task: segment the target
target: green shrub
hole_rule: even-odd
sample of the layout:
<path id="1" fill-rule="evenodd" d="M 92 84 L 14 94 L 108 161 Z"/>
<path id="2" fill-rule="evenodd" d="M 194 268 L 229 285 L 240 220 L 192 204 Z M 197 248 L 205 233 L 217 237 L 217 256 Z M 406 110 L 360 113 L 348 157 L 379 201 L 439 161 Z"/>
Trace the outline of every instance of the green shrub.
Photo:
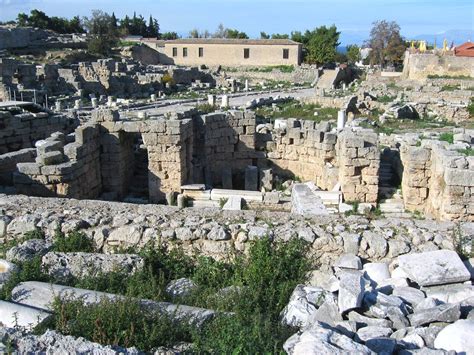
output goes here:
<path id="1" fill-rule="evenodd" d="M 460 89 L 460 85 L 445 85 L 441 87 L 441 91 L 453 91 L 458 90 Z"/>
<path id="2" fill-rule="evenodd" d="M 187 323 L 185 319 L 181 322 L 173 321 L 170 317 L 148 310 L 143 309 L 138 301 L 133 299 L 111 300 L 104 298 L 98 304 L 84 305 L 81 300 L 77 301 L 61 301 L 57 298 L 53 305 L 54 315 L 48 323 L 35 330 L 39 333 L 51 327 L 62 333 L 85 338 L 97 343 L 115 345 L 126 347 L 134 346 L 144 351 L 150 351 L 158 345 L 170 347 L 180 341 L 191 341 L 191 328 Z"/>
<path id="3" fill-rule="evenodd" d="M 458 152 L 464 155 L 469 156 L 474 156 L 474 149 L 470 148 L 465 149 L 459 150 L 458 151 Z"/>
<path id="4" fill-rule="evenodd" d="M 396 97 L 388 95 L 382 95 L 384 96 L 377 97 L 377 101 L 383 103 L 387 103 L 392 102 L 394 101 Z"/>
<path id="5" fill-rule="evenodd" d="M 217 110 L 217 108 L 215 105 L 211 105 L 207 103 L 203 104 L 201 104 L 196 106 L 196 109 L 200 112 L 206 114 L 213 112 Z"/>
<path id="6" fill-rule="evenodd" d="M 82 232 L 76 231 L 70 232 L 67 236 L 59 229 L 57 229 L 54 238 L 53 246 L 53 250 L 57 252 L 94 252 L 94 245 L 93 240 L 89 238 Z"/>
<path id="7" fill-rule="evenodd" d="M 310 266 L 306 254 L 309 246 L 302 240 L 294 239 L 286 243 L 272 241 L 267 237 L 252 243 L 247 255 L 235 255 L 232 264 L 196 255 L 188 256 L 179 248 L 168 249 L 162 246 L 146 248 L 141 254 L 145 259 L 145 270 L 130 276 L 118 272 L 94 278 L 76 280 L 75 286 L 116 293 L 126 294 L 130 299 L 112 302 L 105 299 L 98 305 L 84 306 L 79 302 L 56 301 L 54 305 L 55 315 L 46 327 L 101 343 L 125 346 L 135 346 L 141 350 L 149 351 L 159 346 L 169 346 L 181 341 L 192 342 L 196 347 L 192 350 L 198 353 L 276 353 L 281 352 L 283 342 L 296 330 L 281 325 L 280 314 L 297 284 L 303 283 Z M 182 323 L 178 324 L 163 316 L 143 311 L 132 297 L 152 299 L 159 301 L 168 300 L 163 288 L 171 281 L 183 277 L 192 278 L 200 287 L 189 296 L 172 302 L 233 312 L 232 316 L 220 314 L 200 330 L 190 328 Z M 216 292 L 227 286 L 239 286 L 239 292 L 230 292 L 226 295 Z"/>
<path id="8" fill-rule="evenodd" d="M 471 96 L 470 102 L 467 108 L 469 115 L 470 118 L 474 118 L 474 98 L 472 97 Z"/>
<path id="9" fill-rule="evenodd" d="M 439 140 L 442 141 L 449 142 L 447 143 L 453 144 L 454 140 L 454 134 L 451 132 L 443 132 L 445 133 L 441 133 L 439 137 Z"/>

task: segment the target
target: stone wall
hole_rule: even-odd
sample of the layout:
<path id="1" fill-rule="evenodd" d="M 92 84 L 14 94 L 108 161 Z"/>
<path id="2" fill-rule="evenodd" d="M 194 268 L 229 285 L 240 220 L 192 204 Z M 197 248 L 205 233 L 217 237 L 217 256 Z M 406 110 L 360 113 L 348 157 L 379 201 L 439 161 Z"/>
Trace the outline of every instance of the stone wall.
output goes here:
<path id="1" fill-rule="evenodd" d="M 470 57 L 459 57 L 451 55 L 431 54 L 427 53 L 423 54 L 411 54 L 408 50 L 405 53 L 403 77 L 405 78 L 419 80 L 426 79 L 428 75 L 451 76 L 463 76 L 474 77 L 474 58 Z"/>
<path id="2" fill-rule="evenodd" d="M 265 71 L 258 71 L 258 69 L 251 70 L 244 68 L 224 68 L 223 72 L 228 76 L 239 79 L 240 81 L 249 80 L 251 85 L 264 81 L 280 81 L 303 84 L 308 83 L 313 83 L 317 76 L 317 68 L 298 66 L 291 72 L 282 72 L 280 69 L 276 68 L 269 72 Z"/>
<path id="3" fill-rule="evenodd" d="M 415 252 L 443 249 L 454 249 L 457 230 L 464 236 L 472 238 L 474 227 L 472 223 L 436 222 L 438 221 L 397 218 L 368 219 L 358 216 L 304 216 L 272 211 L 223 211 L 214 209 L 190 208 L 180 210 L 175 207 L 156 205 L 142 205 L 97 201 L 82 201 L 63 199 L 49 199 L 21 196 L 10 196 L 0 195 L 0 209 L 5 215 L 6 228 L 0 230 L 0 238 L 15 239 L 38 226 L 45 231 L 47 238 L 53 236 L 58 225 L 65 233 L 78 228 L 94 239 L 97 249 L 108 253 L 121 248 L 142 247 L 151 242 L 172 246 L 181 246 L 186 252 L 226 259 L 232 256 L 234 251 L 246 251 L 253 240 L 264 238 L 285 241 L 295 238 L 302 238 L 310 244 L 312 257 L 322 265 L 333 265 L 335 260 L 344 253 L 350 253 L 374 261 L 390 262 L 399 255 Z M 329 269 L 321 268 L 322 272 Z"/>
<path id="4" fill-rule="evenodd" d="M 474 157 L 468 157 L 454 150 L 447 150 L 444 142 L 424 140 L 420 146 L 406 142 L 401 146 L 401 160 L 404 168 L 403 172 L 402 189 L 406 209 L 410 211 L 418 211 L 442 220 L 474 220 Z"/>
<path id="5" fill-rule="evenodd" d="M 8 153 L 0 155 L 0 186 L 13 186 L 13 173 L 17 171 L 17 164 L 27 162 L 34 162 L 36 157 L 36 148 L 27 148 L 17 151 Z"/>
<path id="6" fill-rule="evenodd" d="M 221 185 L 225 188 L 232 188 L 232 180 L 225 182 L 225 176 L 234 176 L 233 180 L 236 181 L 236 176 L 242 175 L 248 165 L 257 165 L 257 159 L 265 157 L 262 153 L 255 150 L 256 138 L 256 121 L 255 114 L 250 111 L 230 111 L 228 112 L 214 113 L 195 118 L 195 154 L 198 158 L 198 164 L 195 169 L 195 181 L 201 182 L 205 182 L 210 185 L 218 186 Z M 241 185 L 239 189 L 245 189 Z"/>
<path id="7" fill-rule="evenodd" d="M 347 129 L 338 135 L 338 145 L 337 150 L 339 158 L 339 180 L 345 201 L 376 203 L 378 198 L 379 173 L 380 163 L 380 152 L 378 144 L 378 135 L 371 130 L 364 130 L 353 132 Z"/>
<path id="8" fill-rule="evenodd" d="M 274 171 L 283 175 L 292 175 L 303 180 L 311 180 L 316 182 L 319 187 L 330 190 L 337 184 L 338 176 L 338 169 L 336 155 L 336 148 L 337 134 L 330 131 L 330 126 L 325 123 L 318 124 L 312 121 L 290 119 L 276 121 L 274 129 L 271 133 L 271 139 L 265 145 L 268 159 L 272 164 Z"/>
<path id="9" fill-rule="evenodd" d="M 34 147 L 35 142 L 39 140 L 44 139 L 54 132 L 59 131 L 66 133 L 72 132 L 77 125 L 76 120 L 70 117 L 58 114 L 49 114 L 45 112 L 31 113 L 30 112 L 18 113 L 6 111 L 0 111 L 0 154 L 16 151 L 21 149 Z"/>
<path id="10" fill-rule="evenodd" d="M 46 140 L 37 142 L 37 157 L 35 163 L 17 163 L 18 172 L 14 174 L 14 184 L 18 193 L 29 195 L 53 197 L 55 196 L 86 199 L 91 198 L 98 198 L 102 190 L 100 151 L 100 133 L 99 126 L 95 124 L 79 126 L 75 132 L 75 141 L 65 145 L 65 136 L 57 133 Z"/>

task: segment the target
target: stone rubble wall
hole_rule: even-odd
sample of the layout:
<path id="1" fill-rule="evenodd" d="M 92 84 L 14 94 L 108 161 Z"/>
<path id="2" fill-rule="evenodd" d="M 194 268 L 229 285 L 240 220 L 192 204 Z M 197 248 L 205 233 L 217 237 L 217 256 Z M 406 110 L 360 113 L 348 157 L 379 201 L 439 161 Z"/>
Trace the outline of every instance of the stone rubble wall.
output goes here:
<path id="1" fill-rule="evenodd" d="M 13 152 L 0 155 L 0 186 L 13 186 L 13 173 L 17 171 L 17 164 L 20 163 L 30 162 L 34 162 L 36 157 L 36 148 L 26 148 L 18 151 Z"/>
<path id="2" fill-rule="evenodd" d="M 403 77 L 410 79 L 424 79 L 429 75 L 437 75 L 441 76 L 446 75 L 467 76 L 474 77 L 474 62 L 473 58 L 467 57 L 459 57 L 451 55 L 427 54 L 411 54 L 408 50 L 405 53 Z"/>
<path id="3" fill-rule="evenodd" d="M 197 171 L 196 174 L 198 179 L 203 175 L 204 181 L 210 185 L 225 185 L 223 175 L 228 174 L 230 175 L 241 174 L 248 165 L 255 165 L 256 159 L 265 157 L 262 153 L 255 150 L 256 140 L 256 122 L 255 113 L 248 111 L 230 111 L 226 113 L 213 113 L 199 117 L 195 121 L 195 131 L 196 141 L 195 154 L 200 155 L 200 166 L 204 168 L 203 172 Z M 224 186 L 224 188 L 232 188 L 232 186 Z"/>
<path id="4" fill-rule="evenodd" d="M 100 59 L 95 62 L 81 62 L 66 68 L 49 64 L 40 65 L 26 64 L 16 59 L 0 59 L 0 100 L 8 100 L 10 92 L 15 93 L 18 99 L 21 90 L 38 90 L 49 95 L 80 94 L 84 96 L 91 94 L 98 95 L 111 95 L 130 98 L 147 97 L 151 94 L 164 88 L 162 81 L 163 75 L 169 75 L 173 83 L 177 84 L 190 85 L 194 82 L 209 82 L 211 86 L 216 83 L 211 73 L 194 68 L 181 68 L 155 65 L 149 66 L 130 59 L 123 59 L 119 61 L 112 59 Z M 37 95 L 37 100 L 42 100 L 44 95 Z M 25 97 L 29 93 L 22 91 Z"/>
<path id="5" fill-rule="evenodd" d="M 281 81 L 302 84 L 314 82 L 318 74 L 316 68 L 297 66 L 292 72 L 286 73 L 282 72 L 278 69 L 274 69 L 269 72 L 264 72 L 256 70 L 252 71 L 247 68 L 232 68 L 228 69 L 224 68 L 223 72 L 228 76 L 236 78 L 242 81 L 248 80 L 251 85 L 264 81 Z"/>
<path id="6" fill-rule="evenodd" d="M 44 139 L 54 132 L 59 131 L 67 134 L 73 131 L 77 125 L 76 120 L 68 116 L 57 114 L 49 114 L 45 112 L 13 114 L 7 111 L 0 111 L 0 154 L 17 151 L 21 149 L 34 147 L 35 142 L 39 140 Z"/>
<path id="7" fill-rule="evenodd" d="M 53 136 L 38 144 L 36 163 L 21 163 L 17 164 L 18 173 L 14 173 L 14 184 L 18 193 L 28 195 L 52 197 L 89 198 L 98 198 L 102 190 L 100 152 L 100 134 L 99 125 L 89 124 L 78 127 L 75 132 L 75 142 L 64 145 L 64 140 L 60 135 L 57 139 Z"/>
<path id="8" fill-rule="evenodd" d="M 293 238 L 305 239 L 311 246 L 311 255 L 323 265 L 333 265 L 335 260 L 344 253 L 349 253 L 374 261 L 390 262 L 399 255 L 416 252 L 444 249 L 454 250 L 457 236 L 468 237 L 474 234 L 474 223 L 441 222 L 429 220 L 386 218 L 370 220 L 359 216 L 301 216 L 288 213 L 264 211 L 224 211 L 213 209 L 191 208 L 180 210 L 175 207 L 159 205 L 141 205 L 101 201 L 57 199 L 47 199 L 35 197 L 0 195 L 0 209 L 4 215 L 6 227 L 0 230 L 0 238 L 14 239 L 37 226 L 44 230 L 48 238 L 52 237 L 58 225 L 64 232 L 79 229 L 93 238 L 98 249 L 107 252 L 130 247 L 140 248 L 151 242 L 163 243 L 172 247 L 181 246 L 188 253 L 197 252 L 220 259 L 229 258 L 234 250 L 245 251 L 253 240 L 264 238 L 287 241 Z"/>
<path id="9" fill-rule="evenodd" d="M 293 175 L 303 180 L 310 180 L 315 181 L 316 185 L 324 189 L 331 190 L 337 184 L 338 176 L 338 167 L 336 155 L 336 148 L 337 134 L 330 131 L 330 127 L 325 123 L 317 123 L 312 121 L 289 119 L 286 122 L 286 128 L 275 128 L 271 133 L 271 139 L 265 143 L 265 151 L 267 151 L 267 157 L 275 171 L 283 175 Z"/>
<path id="10" fill-rule="evenodd" d="M 401 146 L 401 160 L 404 168 L 403 172 L 402 189 L 406 209 L 410 211 L 418 211 L 442 220 L 474 220 L 474 157 L 468 157 L 453 150 L 447 150 L 440 141 L 422 141 L 422 146 L 410 145 L 406 143 Z"/>
<path id="11" fill-rule="evenodd" d="M 338 137 L 339 175 L 339 180 L 345 201 L 376 203 L 378 196 L 379 173 L 380 163 L 380 152 L 377 134 L 371 130 L 364 130 L 353 132 L 349 130 L 344 130 Z"/>

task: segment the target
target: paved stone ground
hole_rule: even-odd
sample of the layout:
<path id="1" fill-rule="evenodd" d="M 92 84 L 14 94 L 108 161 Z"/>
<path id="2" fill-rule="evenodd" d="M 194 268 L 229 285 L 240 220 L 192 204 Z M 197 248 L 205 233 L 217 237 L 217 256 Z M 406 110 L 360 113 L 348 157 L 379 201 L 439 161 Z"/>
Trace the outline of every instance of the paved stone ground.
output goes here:
<path id="1" fill-rule="evenodd" d="M 208 103 L 206 99 L 183 99 L 181 100 L 173 99 L 157 101 L 155 107 L 150 107 L 144 110 L 142 109 L 130 111 L 126 111 L 120 114 L 123 117 L 137 117 L 138 112 L 146 112 L 148 116 L 156 116 L 163 115 L 169 112 L 183 112 L 195 107 L 198 104 Z M 287 90 L 283 90 L 268 92 L 260 92 L 238 93 L 229 95 L 229 103 L 231 107 L 244 105 L 249 101 L 256 99 L 273 97 L 278 96 L 291 96 L 296 99 L 300 99 L 312 97 L 315 93 L 314 88 L 303 88 L 305 89 Z M 222 95 L 217 95 L 217 103 L 219 106 Z"/>

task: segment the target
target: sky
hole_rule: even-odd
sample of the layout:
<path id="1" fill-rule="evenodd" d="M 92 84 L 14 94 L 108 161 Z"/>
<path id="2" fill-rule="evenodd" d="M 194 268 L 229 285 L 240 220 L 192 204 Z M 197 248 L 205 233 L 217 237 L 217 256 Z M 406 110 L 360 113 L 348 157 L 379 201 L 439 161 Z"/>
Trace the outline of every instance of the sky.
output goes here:
<path id="1" fill-rule="evenodd" d="M 396 21 L 401 27 L 402 35 L 408 38 L 416 38 L 422 36 L 441 34 L 447 31 L 462 32 L 466 38 L 474 37 L 474 0 L 291 0 L 121 0 L 0 0 L 0 21 L 13 20 L 19 12 L 28 12 L 36 7 L 51 16 L 71 17 L 75 15 L 86 16 L 94 9 L 100 9 L 110 13 L 114 11 L 117 17 L 122 17 L 135 11 L 147 18 L 151 15 L 158 19 L 162 32 L 175 31 L 184 36 L 193 28 L 214 31 L 221 22 L 228 28 L 235 28 L 246 33 L 251 37 L 259 37 L 260 31 L 271 33 L 288 33 L 295 30 L 304 31 L 318 26 L 335 24 L 342 33 L 341 40 L 344 44 L 361 41 L 368 37 L 372 22 L 383 19 Z"/>

